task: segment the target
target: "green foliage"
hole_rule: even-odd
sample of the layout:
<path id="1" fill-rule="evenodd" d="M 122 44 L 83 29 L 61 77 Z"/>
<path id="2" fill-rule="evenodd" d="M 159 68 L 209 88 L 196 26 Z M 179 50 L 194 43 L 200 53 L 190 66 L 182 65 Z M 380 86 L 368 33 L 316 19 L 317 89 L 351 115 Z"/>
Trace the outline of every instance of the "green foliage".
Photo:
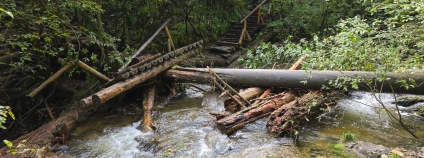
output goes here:
<path id="1" fill-rule="evenodd" d="M 313 1 L 303 0 L 297 1 L 277 0 L 273 0 L 271 6 L 272 7 L 270 13 L 273 21 L 267 24 L 271 27 L 276 34 L 278 39 L 282 39 L 290 35 L 297 39 L 308 37 L 313 33 L 315 33 L 323 31 L 329 33 L 329 32 L 324 29 L 330 28 L 337 23 L 340 19 L 344 19 L 359 14 L 363 12 L 363 7 L 357 1 L 351 0 L 340 0 L 336 1 L 324 0 Z M 269 7 L 265 7 L 265 12 L 268 12 Z"/>
<path id="2" fill-rule="evenodd" d="M 401 158 L 403 157 L 397 154 L 391 154 L 390 153 L 389 158 Z"/>
<path id="3" fill-rule="evenodd" d="M 424 113 L 424 107 L 420 107 L 422 108 L 419 108 L 419 113 Z"/>
<path id="4" fill-rule="evenodd" d="M 14 121 L 15 119 L 15 117 L 11 110 L 11 108 L 7 106 L 0 106 L 0 128 L 5 129 L 7 128 L 3 125 L 5 123 L 8 116 L 10 116 Z"/>
<path id="5" fill-rule="evenodd" d="M 341 143 L 336 143 L 338 144 L 331 144 L 331 147 L 334 149 L 341 150 L 345 149 L 345 145 Z"/>
<path id="6" fill-rule="evenodd" d="M 14 18 L 13 13 L 9 11 L 5 10 L 5 9 L 0 7 L 0 12 L 6 13 L 8 15 L 13 18 Z"/>
<path id="7" fill-rule="evenodd" d="M 340 136 L 341 141 L 350 142 L 354 142 L 356 138 L 355 139 L 355 134 L 351 133 L 350 132 L 349 130 L 348 132 L 344 133 L 346 132 L 343 133 L 341 137 Z"/>
<path id="8" fill-rule="evenodd" d="M 3 141 L 9 149 L 7 152 L 7 154 L 11 154 L 14 155 L 18 154 L 22 154 L 23 157 L 27 157 L 30 154 L 36 151 L 35 150 L 35 149 L 29 147 L 25 144 L 26 142 L 26 140 L 19 142 L 15 147 L 12 142 L 7 140 L 3 140 Z"/>
<path id="9" fill-rule="evenodd" d="M 373 2 L 367 9 L 368 13 L 363 16 L 368 18 L 362 18 L 358 16 L 341 20 L 335 25 L 333 29 L 327 29 L 333 35 L 325 37 L 314 35 L 311 40 L 302 39 L 297 43 L 292 42 L 291 37 L 286 40 L 283 45 L 271 44 L 264 44 L 257 48 L 255 53 L 249 52 L 246 58 L 241 60 L 244 64 L 246 68 L 270 67 L 273 62 L 281 63 L 295 61 L 301 56 L 305 55 L 309 58 L 302 63 L 302 69 L 307 70 L 367 71 L 371 71 L 375 72 L 375 77 L 380 83 L 391 79 L 384 77 L 387 72 L 397 72 L 422 71 L 424 59 L 423 49 L 424 43 L 423 12 L 424 6 L 423 2 L 398 1 L 394 2 L 385 1 L 383 2 Z M 323 88 L 338 88 L 342 89 L 353 88 L 358 88 L 358 83 L 363 81 L 368 83 L 371 80 L 365 80 L 362 78 L 352 78 L 342 77 L 338 79 L 330 82 L 330 87 Z M 417 85 L 413 79 L 403 77 L 396 81 L 407 89 Z"/>

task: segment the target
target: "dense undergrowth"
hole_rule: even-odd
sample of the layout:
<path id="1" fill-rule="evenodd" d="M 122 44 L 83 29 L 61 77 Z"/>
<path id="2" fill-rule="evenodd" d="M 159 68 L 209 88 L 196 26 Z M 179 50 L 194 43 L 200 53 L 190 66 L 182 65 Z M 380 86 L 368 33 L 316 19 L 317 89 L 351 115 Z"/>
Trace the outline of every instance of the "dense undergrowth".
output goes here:
<path id="1" fill-rule="evenodd" d="M 382 102 L 378 94 L 381 87 L 376 86 L 378 82 L 383 86 L 395 86 L 386 83 L 390 80 L 395 80 L 384 76 L 389 72 L 403 72 L 411 74 L 423 71 L 424 51 L 424 2 L 419 0 L 391 0 L 379 1 L 357 0 L 346 3 L 358 6 L 339 19 L 333 19 L 327 22 L 335 25 L 329 25 L 325 27 L 312 27 L 322 25 L 316 25 L 316 17 L 300 16 L 297 17 L 301 22 L 306 21 L 311 22 L 306 24 L 313 28 L 309 35 L 299 36 L 296 31 L 291 33 L 281 32 L 278 38 L 286 37 L 283 42 L 269 43 L 263 43 L 258 47 L 256 51 L 249 51 L 246 57 L 240 60 L 245 68 L 270 68 L 277 64 L 280 68 L 293 63 L 302 56 L 307 56 L 307 60 L 303 61 L 302 65 L 302 69 L 307 71 L 314 70 L 359 71 L 364 71 L 373 72 L 373 79 L 361 77 L 346 77 L 342 76 L 335 80 L 330 80 L 327 86 L 323 86 L 324 89 L 333 88 L 346 89 L 350 88 L 357 89 L 360 83 L 364 83 L 375 98 L 380 104 L 377 108 L 384 108 L 391 118 L 399 123 L 412 137 L 417 138 L 413 131 L 403 124 L 399 109 L 396 104 L 397 113 L 390 112 Z M 400 76 L 395 82 L 407 89 L 422 85 L 422 83 L 416 83 L 414 79 Z M 323 12 L 311 10 L 303 10 L 304 14 L 318 15 Z M 396 91 L 393 91 L 393 95 L 396 101 Z M 307 79 L 303 82 L 308 83 Z"/>

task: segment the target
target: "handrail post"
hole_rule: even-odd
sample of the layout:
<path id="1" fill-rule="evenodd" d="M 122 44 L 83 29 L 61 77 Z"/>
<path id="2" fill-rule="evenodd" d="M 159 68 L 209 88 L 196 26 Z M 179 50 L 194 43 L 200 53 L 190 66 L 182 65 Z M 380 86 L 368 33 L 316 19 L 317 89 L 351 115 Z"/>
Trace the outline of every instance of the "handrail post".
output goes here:
<path id="1" fill-rule="evenodd" d="M 175 48 L 171 35 L 169 30 L 167 26 L 165 26 L 165 31 L 167 35 L 169 40 L 168 40 L 170 43 L 171 48 L 172 46 L 172 50 L 175 50 Z"/>
<path id="2" fill-rule="evenodd" d="M 246 18 L 243 22 L 243 27 L 241 35 L 239 40 L 239 44 L 242 44 L 242 42 L 245 36 L 247 24 L 247 20 Z"/>

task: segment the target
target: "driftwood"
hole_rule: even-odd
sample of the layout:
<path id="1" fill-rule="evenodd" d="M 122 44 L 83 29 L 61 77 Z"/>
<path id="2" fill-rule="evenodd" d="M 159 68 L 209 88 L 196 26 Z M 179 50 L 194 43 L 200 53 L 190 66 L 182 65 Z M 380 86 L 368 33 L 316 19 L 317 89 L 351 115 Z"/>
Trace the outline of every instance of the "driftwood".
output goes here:
<path id="1" fill-rule="evenodd" d="M 287 91 L 289 92 L 284 92 L 277 95 L 272 98 L 271 100 L 264 104 L 259 105 L 255 105 L 246 109 L 240 111 L 230 115 L 224 118 L 217 120 L 216 124 L 218 129 L 223 133 L 228 134 L 229 134 L 236 130 L 241 128 L 248 123 L 252 122 L 258 119 L 268 115 L 273 111 L 277 109 L 281 106 L 294 100 L 297 94 L 293 91 Z"/>
<path id="2" fill-rule="evenodd" d="M 237 95 L 234 95 L 233 98 L 234 98 L 239 102 L 240 102 L 245 106 L 239 96 L 240 96 L 246 99 L 246 100 L 250 100 L 258 97 L 263 91 L 263 89 L 259 87 L 251 87 L 253 88 L 249 88 L 241 92 Z M 241 110 L 242 106 L 241 106 L 235 101 L 230 97 L 227 97 L 224 102 L 224 106 L 227 112 L 233 113 Z"/>
<path id="3" fill-rule="evenodd" d="M 149 85 L 149 86 L 144 93 L 143 98 L 143 104 L 144 116 L 141 130 L 144 132 L 149 132 L 147 131 L 154 132 L 156 128 L 153 122 L 152 117 L 152 110 L 154 105 L 155 93 L 155 85 Z"/>
<path id="4" fill-rule="evenodd" d="M 363 77 L 363 78 L 375 81 L 375 75 L 373 72 L 351 71 L 309 71 L 307 72 L 303 70 L 283 70 L 261 69 L 222 69 L 214 68 L 213 71 L 230 85 L 250 86 L 267 87 L 281 87 L 290 88 L 313 89 L 320 90 L 324 84 L 328 86 L 330 80 L 335 80 L 339 77 Z M 420 94 L 424 94 L 424 82 L 424 72 L 401 72 L 399 73 L 387 73 L 385 77 L 388 78 L 392 78 L 388 81 L 383 83 L 377 81 L 371 86 L 374 86 L 382 92 L 387 92 L 391 94 L 392 90 L 388 84 L 392 85 L 395 93 Z M 164 73 L 164 76 L 175 80 L 181 82 L 204 83 L 208 83 L 210 76 L 208 75 L 208 71 L 203 68 L 179 68 L 175 70 L 169 70 Z M 413 78 L 419 85 L 415 87 L 407 89 L 401 86 L 401 83 L 397 83 L 396 80 L 403 78 Z M 353 89 L 349 86 L 345 88 L 350 90 L 369 91 L 369 85 L 363 82 L 359 82 L 358 85 L 359 85 L 358 89 Z"/>
<path id="5" fill-rule="evenodd" d="M 323 112 L 321 109 L 326 109 L 331 110 L 330 106 L 335 104 L 332 98 L 341 93 L 336 91 L 327 93 L 320 91 L 312 91 L 297 99 L 283 106 L 276 110 L 271 114 L 266 126 L 267 130 L 277 136 L 288 135 L 292 136 L 297 134 L 296 129 L 301 123 L 309 121 L 309 119 L 313 119 L 313 117 L 316 117 L 318 113 Z"/>
<path id="6" fill-rule="evenodd" d="M 81 106 L 87 107 L 92 105 L 93 103 L 98 105 L 102 104 L 120 94 L 149 79 L 157 75 L 170 68 L 174 65 L 184 60 L 188 57 L 201 52 L 202 48 L 201 44 L 199 44 L 203 42 L 197 42 L 183 48 L 185 50 L 190 52 L 185 53 L 181 56 L 176 57 L 171 59 L 170 58 L 162 63 L 157 65 L 148 70 L 144 70 L 145 72 L 138 74 L 133 77 L 121 82 L 119 82 L 96 93 L 81 100 L 83 104 Z M 178 49 L 170 54 L 177 53 L 179 54 L 182 53 L 182 49 Z"/>

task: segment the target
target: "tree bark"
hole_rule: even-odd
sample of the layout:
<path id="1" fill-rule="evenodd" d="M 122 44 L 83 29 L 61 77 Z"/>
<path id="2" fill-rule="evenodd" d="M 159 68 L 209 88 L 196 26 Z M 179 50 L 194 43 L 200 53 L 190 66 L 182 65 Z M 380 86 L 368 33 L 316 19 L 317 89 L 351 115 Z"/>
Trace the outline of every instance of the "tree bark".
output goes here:
<path id="1" fill-rule="evenodd" d="M 309 118 L 316 117 L 318 113 L 322 113 L 322 108 L 331 110 L 330 105 L 335 105 L 335 103 L 330 101 L 327 96 L 333 97 L 336 95 L 341 93 L 337 91 L 327 93 L 320 91 L 311 91 L 300 98 L 285 105 L 274 111 L 270 116 L 266 126 L 267 130 L 277 136 L 288 135 L 292 136 L 297 134 L 296 129 L 301 123 L 309 121 L 308 117 Z"/>
<path id="2" fill-rule="evenodd" d="M 81 101 L 85 104 L 84 107 L 92 106 L 90 105 L 94 103 L 98 105 L 103 103 L 122 93 L 147 80 L 157 75 L 170 68 L 174 65 L 182 61 L 187 59 L 187 57 L 191 56 L 200 52 L 201 52 L 202 48 L 201 44 L 197 42 L 193 44 L 199 44 L 195 46 L 197 47 L 189 47 L 193 49 L 191 51 L 187 46 L 183 48 L 190 52 L 185 53 L 181 56 L 179 56 L 175 58 L 170 59 L 154 67 L 151 67 L 151 69 L 144 72 L 140 74 L 138 74 L 133 77 L 121 82 L 119 82 L 94 94 L 91 96 L 92 100 L 92 102 L 91 100 L 86 98 Z M 179 51 L 183 51 L 180 49 L 178 49 L 173 52 Z"/>
<path id="3" fill-rule="evenodd" d="M 239 93 L 239 95 L 247 100 L 250 100 L 258 97 L 263 91 L 263 89 L 259 87 L 251 87 L 253 88 L 249 88 L 244 91 Z M 230 97 L 228 97 L 224 102 L 224 106 L 227 112 L 234 113 L 241 110 L 242 106 L 241 106 L 235 101 Z M 246 104 L 242 101 L 238 95 L 234 95 L 233 97 L 239 102 L 243 104 L 245 106 Z"/>
<path id="4" fill-rule="evenodd" d="M 416 94 L 420 95 L 424 94 L 424 85 L 420 84 L 415 87 L 410 87 L 408 90 L 401 86 L 401 83 L 396 82 L 397 79 L 408 78 L 414 79 L 416 83 L 424 83 L 424 72 L 415 72 L 387 73 L 385 77 L 391 79 L 383 83 L 376 80 L 375 73 L 373 72 L 349 71 L 309 71 L 307 72 L 303 70 L 283 70 L 261 69 L 222 69 L 214 68 L 213 70 L 224 80 L 231 85 L 249 86 L 268 87 L 281 87 L 290 88 L 313 89 L 319 90 L 324 85 L 331 87 L 328 84 L 330 80 L 334 81 L 340 77 L 362 77 L 365 79 L 373 81 L 372 85 L 368 85 L 364 82 L 358 82 L 358 89 L 353 89 L 349 86 L 345 88 L 349 90 L 369 91 L 369 86 L 375 86 L 383 92 L 391 93 L 392 91 L 388 84 L 393 86 L 395 93 L 399 93 Z M 210 80 L 209 72 L 203 68 L 178 68 L 178 70 L 168 70 L 164 75 L 165 77 L 172 78 L 180 82 L 208 83 Z"/>
<path id="5" fill-rule="evenodd" d="M 279 94 L 275 96 L 268 102 L 264 104 L 259 105 L 255 105 L 253 106 L 238 112 L 230 115 L 217 121 L 216 123 L 217 127 L 222 133 L 229 134 L 233 132 L 238 129 L 242 128 L 245 124 L 252 122 L 258 119 L 268 115 L 273 111 L 277 109 L 284 104 L 288 103 L 294 100 L 297 94 L 293 91 L 287 91 L 289 92 L 284 92 Z"/>
<path id="6" fill-rule="evenodd" d="M 143 99 L 143 104 L 144 116 L 141 130 L 144 132 L 149 132 L 147 131 L 154 132 L 156 128 L 153 122 L 152 117 L 152 110 L 154 105 L 155 93 L 155 85 L 150 85 L 148 89 L 144 92 Z"/>
<path id="7" fill-rule="evenodd" d="M 76 122 L 80 118 L 77 108 L 70 110 L 59 117 L 54 121 L 52 121 L 44 125 L 33 131 L 18 138 L 13 141 L 14 146 L 15 145 L 24 140 L 28 141 L 25 144 L 27 148 L 35 148 L 47 146 L 58 143 L 63 144 L 64 140 L 69 134 L 70 129 L 75 126 Z M 4 147 L 0 149 L 0 157 L 20 157 L 23 156 L 18 154 L 16 155 L 8 155 L 6 150 L 9 150 L 9 147 Z"/>

